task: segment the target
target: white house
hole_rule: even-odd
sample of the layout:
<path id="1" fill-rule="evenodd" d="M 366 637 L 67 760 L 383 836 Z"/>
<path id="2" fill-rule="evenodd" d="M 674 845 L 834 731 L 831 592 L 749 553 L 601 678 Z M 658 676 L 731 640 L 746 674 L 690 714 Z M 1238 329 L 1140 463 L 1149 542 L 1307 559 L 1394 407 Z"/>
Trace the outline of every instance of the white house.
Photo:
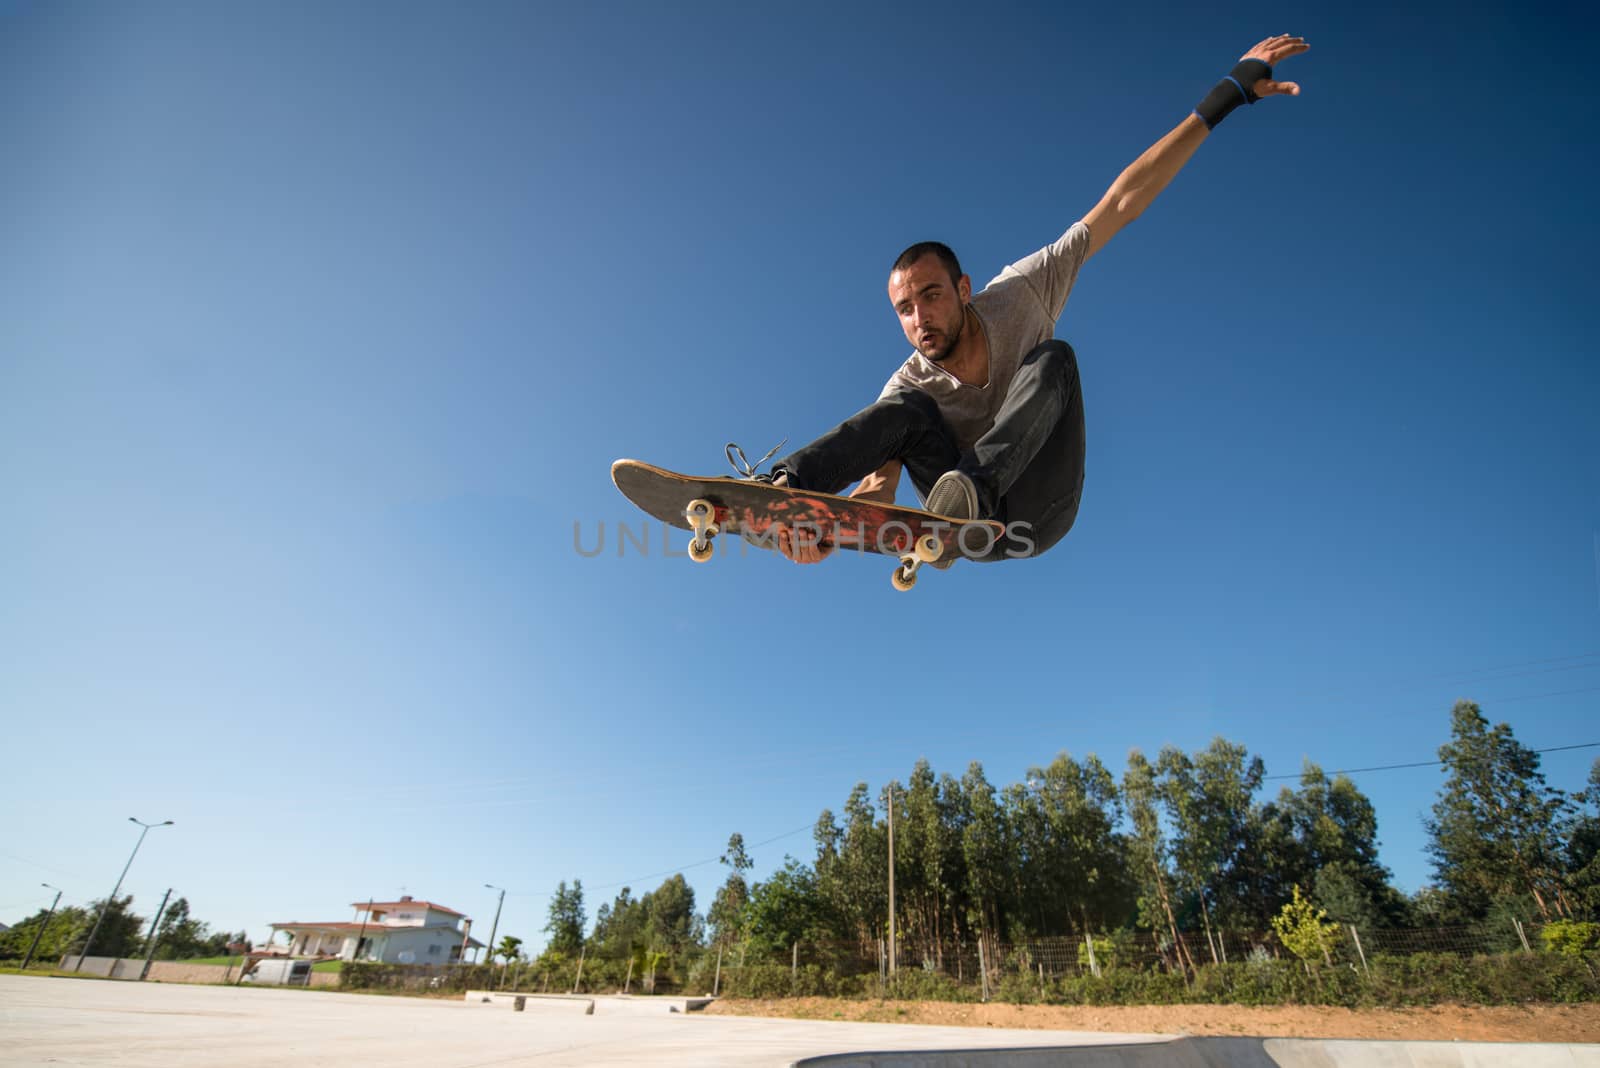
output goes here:
<path id="1" fill-rule="evenodd" d="M 357 911 L 354 921 L 273 923 L 272 929 L 290 934 L 289 955 L 296 957 L 314 957 L 410 964 L 440 964 L 461 962 L 465 950 L 484 947 L 482 943 L 470 937 L 471 920 L 459 912 L 434 903 L 403 896 L 396 902 L 360 902 L 351 904 Z"/>

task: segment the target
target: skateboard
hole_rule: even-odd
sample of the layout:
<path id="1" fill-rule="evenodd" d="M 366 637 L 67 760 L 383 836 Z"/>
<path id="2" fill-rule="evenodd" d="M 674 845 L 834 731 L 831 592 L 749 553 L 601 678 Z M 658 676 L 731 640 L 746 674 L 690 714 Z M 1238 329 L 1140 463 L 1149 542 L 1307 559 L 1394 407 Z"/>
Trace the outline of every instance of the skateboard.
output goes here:
<path id="1" fill-rule="evenodd" d="M 917 509 L 779 486 L 743 478 L 687 476 L 634 460 L 620 459 L 610 468 L 615 485 L 630 501 L 655 518 L 693 533 L 688 555 L 696 562 L 707 562 L 714 554 L 713 539 L 722 533 L 736 533 L 757 546 L 778 550 L 775 526 L 786 526 L 812 534 L 835 548 L 897 556 L 899 561 L 891 578 L 895 590 L 911 590 L 923 564 L 945 565 L 965 554 L 982 555 L 1005 533 L 1002 523 L 986 520 L 953 520 Z"/>

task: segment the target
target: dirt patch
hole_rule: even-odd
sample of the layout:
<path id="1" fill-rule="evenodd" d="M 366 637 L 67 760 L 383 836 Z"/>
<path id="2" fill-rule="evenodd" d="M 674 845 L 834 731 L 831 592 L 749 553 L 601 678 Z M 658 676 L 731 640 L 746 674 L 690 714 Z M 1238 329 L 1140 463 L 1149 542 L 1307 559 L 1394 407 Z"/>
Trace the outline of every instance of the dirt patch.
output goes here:
<path id="1" fill-rule="evenodd" d="M 879 1001 L 818 998 L 720 999 L 705 1009 L 709 1014 L 983 1027 L 1229 1036 L 1583 1043 L 1600 1041 L 1600 1004 L 1478 1007 L 1445 1005 L 1426 1008 L 1355 1010 L 1328 1007 L 1179 1005 L 1173 1006 L 1066 1006 Z"/>

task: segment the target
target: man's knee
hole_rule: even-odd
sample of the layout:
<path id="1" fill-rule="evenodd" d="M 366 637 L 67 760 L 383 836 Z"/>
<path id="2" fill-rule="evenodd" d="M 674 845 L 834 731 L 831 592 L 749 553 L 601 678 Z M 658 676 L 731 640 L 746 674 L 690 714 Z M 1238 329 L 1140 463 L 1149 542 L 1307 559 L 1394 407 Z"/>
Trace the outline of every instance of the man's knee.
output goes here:
<path id="1" fill-rule="evenodd" d="M 903 410 L 903 414 L 918 422 L 927 423 L 941 423 L 943 418 L 936 401 L 928 394 L 919 390 L 901 390 L 893 393 L 877 403 L 897 407 Z"/>
<path id="2" fill-rule="evenodd" d="M 1046 373 L 1053 373 L 1076 377 L 1077 367 L 1075 352 L 1068 342 L 1058 339 L 1050 339 L 1038 345 L 1024 357 L 1023 366 L 1038 365 L 1040 370 Z"/>

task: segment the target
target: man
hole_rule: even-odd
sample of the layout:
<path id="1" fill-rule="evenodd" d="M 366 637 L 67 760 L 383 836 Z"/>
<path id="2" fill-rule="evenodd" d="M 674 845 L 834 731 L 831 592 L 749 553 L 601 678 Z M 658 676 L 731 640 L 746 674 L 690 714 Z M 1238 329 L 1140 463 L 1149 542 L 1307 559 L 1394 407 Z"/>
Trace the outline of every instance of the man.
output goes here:
<path id="1" fill-rule="evenodd" d="M 877 401 L 811 444 L 774 463 L 771 474 L 756 477 L 797 488 L 834 493 L 860 479 L 852 496 L 893 503 L 901 471 L 907 472 L 928 510 L 957 520 L 984 518 L 1006 523 L 1008 534 L 975 559 L 992 560 L 1040 554 L 1064 537 L 1076 518 L 1083 483 L 1085 439 L 1083 407 L 1075 353 L 1052 334 L 1080 267 L 1153 202 L 1219 122 L 1237 106 L 1271 95 L 1299 95 L 1298 84 L 1271 80 L 1274 65 L 1309 49 L 1303 38 L 1279 34 L 1253 47 L 1190 115 L 1122 172 L 1096 206 L 1055 242 L 1007 268 L 976 296 L 951 249 L 934 241 L 913 245 L 895 261 L 887 290 L 913 353 L 891 378 Z M 780 528 L 779 548 L 797 563 L 816 563 L 833 551 L 827 539 Z"/>

